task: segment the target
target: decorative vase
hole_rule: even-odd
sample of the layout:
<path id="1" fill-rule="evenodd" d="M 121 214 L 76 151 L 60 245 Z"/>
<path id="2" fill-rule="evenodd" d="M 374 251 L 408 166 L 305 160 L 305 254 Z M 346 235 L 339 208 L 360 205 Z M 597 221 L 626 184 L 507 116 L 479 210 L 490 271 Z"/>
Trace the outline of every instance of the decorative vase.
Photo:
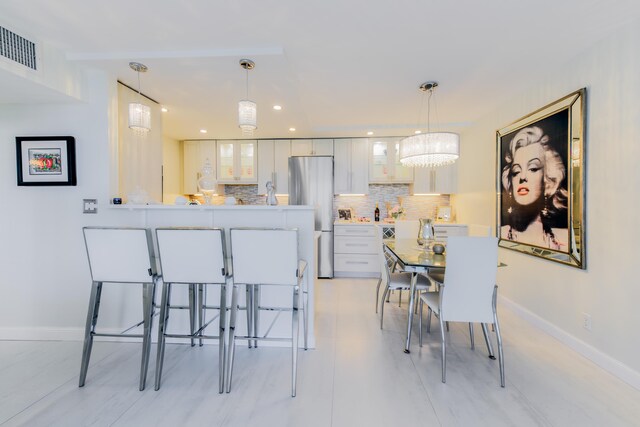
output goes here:
<path id="1" fill-rule="evenodd" d="M 425 244 L 433 241 L 435 237 L 433 224 L 431 219 L 427 218 L 426 219 L 422 218 L 424 219 L 419 219 L 419 223 L 418 236 L 417 240 L 419 245 L 425 245 Z"/>

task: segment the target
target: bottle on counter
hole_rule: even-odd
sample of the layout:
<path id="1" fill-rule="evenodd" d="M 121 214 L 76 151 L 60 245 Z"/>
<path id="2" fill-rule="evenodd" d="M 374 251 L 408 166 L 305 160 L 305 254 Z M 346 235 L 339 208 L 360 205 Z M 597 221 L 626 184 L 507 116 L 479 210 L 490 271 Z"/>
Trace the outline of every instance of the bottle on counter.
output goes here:
<path id="1" fill-rule="evenodd" d="M 379 222 L 380 216 L 380 211 L 378 205 L 378 203 L 376 203 L 376 205 L 374 213 L 374 218 L 375 222 Z"/>

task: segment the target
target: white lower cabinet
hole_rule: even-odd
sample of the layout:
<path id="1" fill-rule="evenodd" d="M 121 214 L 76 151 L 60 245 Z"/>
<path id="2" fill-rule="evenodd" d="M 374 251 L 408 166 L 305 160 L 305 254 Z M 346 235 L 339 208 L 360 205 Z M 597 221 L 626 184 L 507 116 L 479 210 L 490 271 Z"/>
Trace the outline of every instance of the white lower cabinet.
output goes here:
<path id="1" fill-rule="evenodd" d="M 340 224 L 334 225 L 334 277 L 378 277 L 380 273 L 378 239 L 377 241 L 375 226 L 371 224 L 358 225 Z"/>

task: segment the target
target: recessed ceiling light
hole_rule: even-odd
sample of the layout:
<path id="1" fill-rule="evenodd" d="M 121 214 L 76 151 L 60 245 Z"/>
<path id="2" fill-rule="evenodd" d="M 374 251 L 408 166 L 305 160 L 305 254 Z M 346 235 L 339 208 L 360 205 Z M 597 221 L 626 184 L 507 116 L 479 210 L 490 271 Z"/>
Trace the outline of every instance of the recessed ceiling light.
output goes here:
<path id="1" fill-rule="evenodd" d="M 295 132 L 296 130 L 296 128 L 292 127 L 290 128 L 289 129 L 290 132 Z"/>
<path id="2" fill-rule="evenodd" d="M 367 135 L 369 135 L 369 136 L 374 134 L 374 132 L 370 131 L 369 132 L 368 130 Z"/>
<path id="3" fill-rule="evenodd" d="M 278 105 L 274 105 L 273 108 L 274 110 L 278 111 L 282 110 L 282 106 Z"/>
<path id="4" fill-rule="evenodd" d="M 163 112 L 168 112 L 168 109 L 166 107 L 162 107 L 161 110 Z"/>
<path id="5" fill-rule="evenodd" d="M 201 128 L 200 133 L 205 134 L 207 133 L 207 130 L 206 129 L 202 129 Z"/>
<path id="6" fill-rule="evenodd" d="M 416 134 L 421 134 L 422 133 L 421 130 L 417 130 L 413 133 Z"/>

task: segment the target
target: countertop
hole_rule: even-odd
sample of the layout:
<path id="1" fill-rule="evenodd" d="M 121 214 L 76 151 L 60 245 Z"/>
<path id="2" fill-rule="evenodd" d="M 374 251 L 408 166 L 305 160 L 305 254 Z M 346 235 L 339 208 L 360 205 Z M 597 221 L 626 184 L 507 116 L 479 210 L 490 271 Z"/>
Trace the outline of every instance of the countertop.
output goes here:
<path id="1" fill-rule="evenodd" d="M 315 210 L 315 207 L 310 205 L 277 205 L 273 206 L 267 205 L 174 205 L 152 204 L 147 205 L 139 204 L 128 204 L 116 205 L 110 204 L 105 206 L 110 209 L 123 210 L 180 210 L 187 211 L 210 210 L 259 210 L 282 211 L 307 210 Z"/>

